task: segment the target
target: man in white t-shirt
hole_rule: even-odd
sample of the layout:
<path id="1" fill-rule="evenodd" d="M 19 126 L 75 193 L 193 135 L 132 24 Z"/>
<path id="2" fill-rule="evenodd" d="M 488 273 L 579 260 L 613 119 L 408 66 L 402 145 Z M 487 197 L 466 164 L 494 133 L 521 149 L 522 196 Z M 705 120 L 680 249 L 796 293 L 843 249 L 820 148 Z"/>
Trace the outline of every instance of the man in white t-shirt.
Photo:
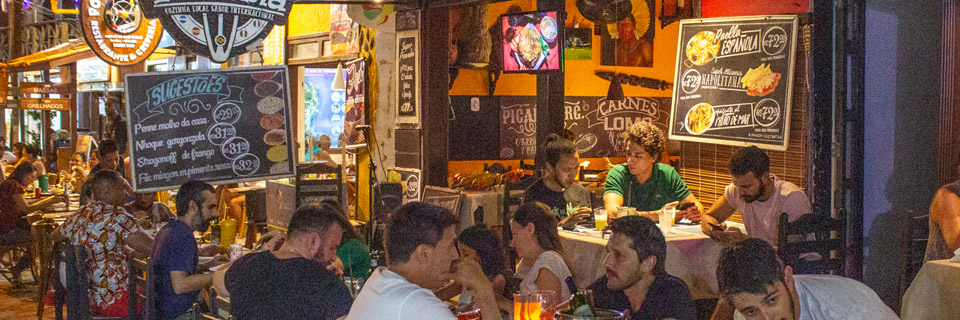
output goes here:
<path id="1" fill-rule="evenodd" d="M 351 320 L 371 319 L 452 320 L 456 318 L 449 308 L 433 294 L 433 290 L 449 284 L 451 279 L 475 293 L 474 299 L 480 308 L 484 320 L 501 319 L 491 284 L 476 261 L 469 259 L 458 261 L 456 226 L 457 218 L 447 210 L 433 205 L 413 201 L 405 205 L 392 214 L 388 223 L 385 240 L 388 266 L 379 268 L 372 273 L 354 302 L 346 319 Z"/>
<path id="2" fill-rule="evenodd" d="M 788 221 L 793 221 L 801 216 L 812 212 L 810 203 L 804 192 L 797 186 L 789 182 L 781 180 L 769 173 L 769 157 L 765 152 L 754 146 L 739 149 L 730 161 L 730 170 L 733 183 L 727 186 L 724 194 L 703 216 L 701 222 L 702 231 L 718 241 L 732 243 L 746 238 L 738 228 L 726 228 L 723 222 L 736 212 L 740 212 L 748 237 L 763 239 L 774 246 L 777 241 L 778 217 L 783 213 L 788 213 Z"/>
<path id="3" fill-rule="evenodd" d="M 734 309 L 745 319 L 780 319 L 813 320 L 817 319 L 872 320 L 899 319 L 897 315 L 881 301 L 876 292 L 860 282 L 839 276 L 823 275 L 794 275 L 791 266 L 784 267 L 770 244 L 759 239 L 746 239 L 724 250 L 720 258 L 717 271 L 719 287 L 722 297 L 713 319 L 729 319 Z"/>

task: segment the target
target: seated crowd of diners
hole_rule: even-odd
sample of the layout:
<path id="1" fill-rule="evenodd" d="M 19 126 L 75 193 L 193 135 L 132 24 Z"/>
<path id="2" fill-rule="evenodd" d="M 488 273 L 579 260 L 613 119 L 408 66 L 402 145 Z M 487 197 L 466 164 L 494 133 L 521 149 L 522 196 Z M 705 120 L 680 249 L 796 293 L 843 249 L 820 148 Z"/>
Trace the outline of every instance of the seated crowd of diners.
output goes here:
<path id="1" fill-rule="evenodd" d="M 869 287 L 841 276 L 796 274 L 779 259 L 775 249 L 779 214 L 786 213 L 791 221 L 813 211 L 802 189 L 769 173 L 769 155 L 754 146 L 737 150 L 729 164 L 732 182 L 718 201 L 706 210 L 671 166 L 659 162 L 666 142 L 661 131 L 647 122 L 637 122 L 621 135 L 627 152 L 627 162 L 609 170 L 602 205 L 611 218 L 602 275 L 585 288 L 578 288 L 571 272 L 585 261 L 570 261 L 562 246 L 559 226 L 586 221 L 593 210 L 567 212 L 569 200 L 585 197 L 573 187 L 579 159 L 572 142 L 554 135 L 539 149 L 546 158 L 542 179 L 528 188 L 522 205 L 509 216 L 509 243 L 503 243 L 501 235 L 481 224 L 457 232 L 459 218 L 447 209 L 421 202 L 407 203 L 390 214 L 384 234 L 385 264 L 372 269 L 370 254 L 337 202 L 310 203 L 294 210 L 285 232 L 270 232 L 258 250 L 229 261 L 216 246 L 197 244 L 196 232 L 204 233 L 223 202 L 218 189 L 202 181 L 188 181 L 177 190 L 175 210 L 169 210 L 150 195 L 134 195 L 121 172 L 116 171 L 121 162 L 112 146 L 101 146 L 99 164 L 80 185 L 88 202 L 54 231 L 53 237 L 93 253 L 85 261 L 92 314 L 119 317 L 136 311 L 128 310 L 127 255 L 150 256 L 155 278 L 157 316 L 162 319 L 194 319 L 199 294 L 212 287 L 218 296 L 229 299 L 233 319 L 457 319 L 454 310 L 480 310 L 483 319 L 499 319 L 513 311 L 513 293 L 542 293 L 549 308 L 561 308 L 578 290 L 591 290 L 596 307 L 625 313 L 630 319 L 696 319 L 697 311 L 688 284 L 666 271 L 667 242 L 657 223 L 661 209 L 677 208 L 677 219 L 700 224 L 703 233 L 725 244 L 716 272 L 720 295 L 714 319 L 898 319 Z M 36 170 L 29 162 L 18 165 L 0 188 L 0 240 L 24 235 L 17 218 L 50 204 L 46 202 L 25 205 L 21 188 L 35 179 Z M 342 278 L 346 276 L 365 279 L 362 289 L 354 297 Z M 725 223 L 735 212 L 741 215 L 746 233 Z M 637 208 L 638 215 L 617 216 L 623 206 Z M 514 249 L 517 265 L 509 265 L 508 246 Z M 943 225 L 956 227 L 954 220 L 937 220 Z M 202 264 L 199 256 L 215 256 Z M 944 246 L 954 248 L 952 240 Z"/>

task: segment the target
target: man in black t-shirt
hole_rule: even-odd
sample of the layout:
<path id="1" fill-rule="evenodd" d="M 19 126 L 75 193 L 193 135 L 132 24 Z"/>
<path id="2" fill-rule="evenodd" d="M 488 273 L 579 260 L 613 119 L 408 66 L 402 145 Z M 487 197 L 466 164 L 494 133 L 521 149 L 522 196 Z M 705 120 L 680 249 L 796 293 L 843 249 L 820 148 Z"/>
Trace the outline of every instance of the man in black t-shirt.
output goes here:
<path id="1" fill-rule="evenodd" d="M 296 211 L 290 221 L 285 239 L 280 249 L 249 254 L 214 273 L 214 284 L 219 294 L 229 296 L 231 300 L 231 314 L 234 319 L 335 319 L 347 315 L 352 305 L 352 299 L 344 282 L 332 271 L 327 268 L 336 258 L 336 250 L 339 245 L 343 231 L 350 227 L 350 223 L 331 206 L 323 204 L 303 206 Z"/>
<path id="2" fill-rule="evenodd" d="M 692 298 L 686 284 L 678 278 L 667 274 L 664 267 L 666 251 L 665 239 L 656 224 L 647 218 L 638 216 L 627 216 L 611 221 L 610 226 L 612 234 L 606 246 L 608 256 L 604 265 L 607 274 L 589 286 L 593 293 L 597 308 L 622 311 L 633 320 L 659 320 L 663 319 L 692 320 L 696 319 L 696 313 Z"/>
<path id="3" fill-rule="evenodd" d="M 553 214 L 562 226 L 571 228 L 578 223 L 589 218 L 592 211 L 589 207 L 589 194 L 576 180 L 579 166 L 579 160 L 573 143 L 560 137 L 556 134 L 549 134 L 546 142 L 540 149 L 544 154 L 545 165 L 542 178 L 525 190 L 523 201 L 528 202 L 536 201 L 544 204 L 551 208 Z M 580 208 L 573 208 L 574 212 L 567 212 L 567 206 L 568 202 Z M 573 201 L 568 201 L 568 197 L 577 199 Z"/>

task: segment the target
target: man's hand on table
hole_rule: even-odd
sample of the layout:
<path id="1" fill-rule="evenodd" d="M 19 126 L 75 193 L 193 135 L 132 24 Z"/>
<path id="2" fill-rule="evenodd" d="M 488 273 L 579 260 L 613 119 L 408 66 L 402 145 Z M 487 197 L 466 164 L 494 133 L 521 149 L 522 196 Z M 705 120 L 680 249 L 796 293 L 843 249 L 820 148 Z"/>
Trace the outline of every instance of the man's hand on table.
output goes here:
<path id="1" fill-rule="evenodd" d="M 679 222 L 681 219 L 685 219 L 689 220 L 694 223 L 698 223 L 701 219 L 701 213 L 698 207 L 695 204 L 683 210 L 678 210 L 676 213 L 675 222 Z"/>
<path id="2" fill-rule="evenodd" d="M 216 254 L 211 260 L 201 264 L 201 270 L 208 270 L 212 268 L 220 265 L 230 261 L 228 257 L 226 255 L 220 254 Z"/>
<path id="3" fill-rule="evenodd" d="M 214 256 L 219 254 L 222 252 L 220 247 L 221 246 L 213 244 L 208 243 L 200 245 L 200 246 L 198 250 L 198 255 L 201 256 Z"/>
<path id="4" fill-rule="evenodd" d="M 577 224 L 584 223 L 589 220 L 592 214 L 592 209 L 583 207 L 585 208 L 580 208 L 560 221 L 559 224 L 562 227 L 566 229 L 570 229 L 574 228 Z"/>
<path id="5" fill-rule="evenodd" d="M 747 238 L 745 234 L 738 228 L 733 227 L 727 228 L 724 223 L 720 225 L 720 229 L 716 229 L 709 233 L 709 236 L 716 241 L 720 242 L 724 244 L 731 245 Z"/>

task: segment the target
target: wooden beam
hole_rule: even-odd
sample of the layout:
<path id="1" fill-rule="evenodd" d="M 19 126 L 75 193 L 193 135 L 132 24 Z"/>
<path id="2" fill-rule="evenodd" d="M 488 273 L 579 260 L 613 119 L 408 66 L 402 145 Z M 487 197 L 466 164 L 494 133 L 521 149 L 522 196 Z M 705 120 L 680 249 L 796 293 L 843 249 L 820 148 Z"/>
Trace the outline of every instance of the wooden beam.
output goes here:
<path id="1" fill-rule="evenodd" d="M 564 87 L 564 74 L 561 70 L 556 72 L 542 73 L 537 75 L 537 102 L 536 119 L 537 123 L 536 138 L 536 144 L 538 148 L 544 145 L 549 134 L 554 133 L 562 136 L 564 128 L 564 115 L 563 108 L 565 92 Z M 561 0 L 537 0 L 538 10 L 542 11 L 546 10 L 558 12 L 558 21 L 563 21 L 565 6 L 565 1 Z M 537 152 L 535 163 L 538 169 L 537 172 L 543 169 L 545 152 Z"/>
<path id="2" fill-rule="evenodd" d="M 423 178 L 426 185 L 446 187 L 448 172 L 449 109 L 448 82 L 449 71 L 448 54 L 450 44 L 448 40 L 449 24 L 449 12 L 447 8 L 430 8 L 422 11 L 420 18 L 422 64 L 421 70 L 422 74 L 421 78 L 423 98 L 422 126 L 423 164 Z"/>

